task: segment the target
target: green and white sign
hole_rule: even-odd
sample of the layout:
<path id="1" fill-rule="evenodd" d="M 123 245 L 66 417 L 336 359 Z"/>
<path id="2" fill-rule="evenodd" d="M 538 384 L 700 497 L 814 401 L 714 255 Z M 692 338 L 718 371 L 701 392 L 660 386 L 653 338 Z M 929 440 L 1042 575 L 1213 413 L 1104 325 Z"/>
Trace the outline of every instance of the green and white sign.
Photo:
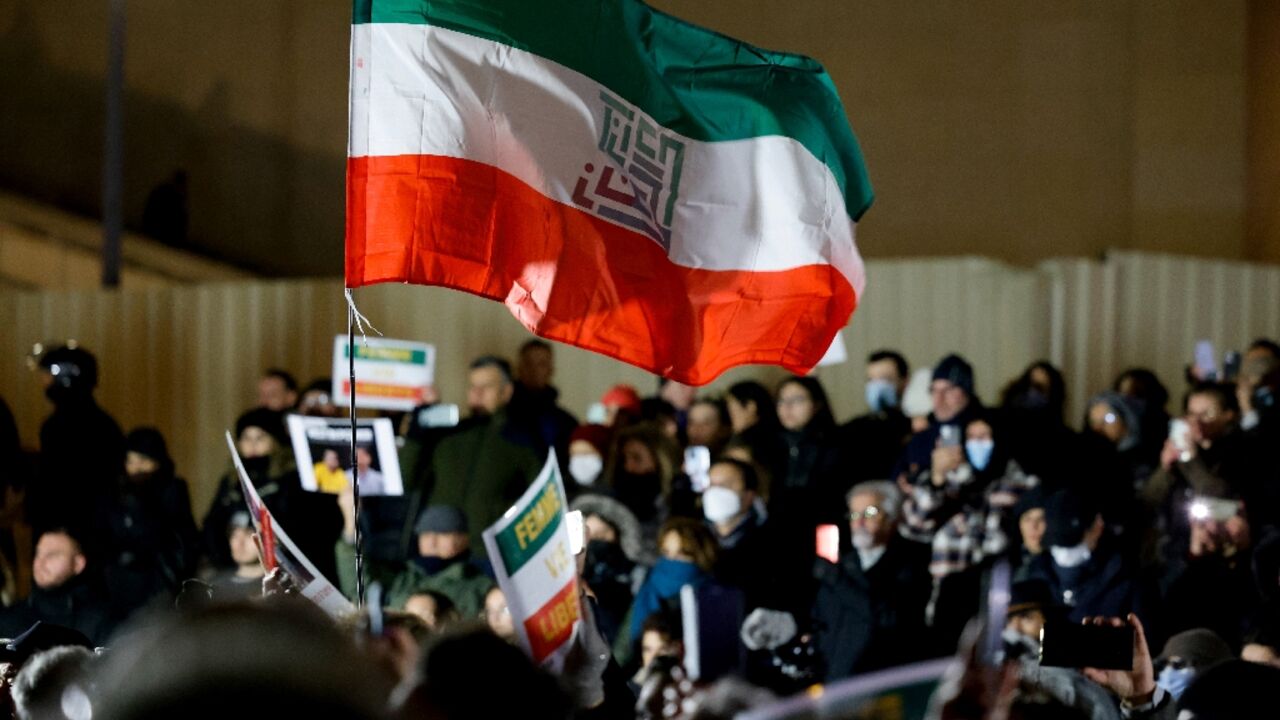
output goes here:
<path id="1" fill-rule="evenodd" d="M 484 531 L 483 538 L 520 641 L 536 663 L 558 667 L 573 638 L 579 619 L 579 605 L 576 562 L 570 548 L 569 532 L 565 518 L 567 505 L 564 485 L 553 450 L 538 477 L 517 502 L 493 525 Z"/>
<path id="2" fill-rule="evenodd" d="M 434 345 L 394 339 L 372 338 L 355 342 L 356 403 L 360 407 L 394 410 L 410 410 L 422 404 L 426 388 L 433 383 L 436 353 Z M 350 373 L 346 335 L 337 335 L 334 340 L 332 397 L 336 406 L 350 406 Z"/>

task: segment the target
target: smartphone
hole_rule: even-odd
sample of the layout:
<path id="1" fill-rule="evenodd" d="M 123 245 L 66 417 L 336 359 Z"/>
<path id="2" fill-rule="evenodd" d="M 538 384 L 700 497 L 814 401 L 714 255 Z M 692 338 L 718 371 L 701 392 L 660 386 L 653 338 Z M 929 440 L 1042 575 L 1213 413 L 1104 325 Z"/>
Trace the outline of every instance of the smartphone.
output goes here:
<path id="1" fill-rule="evenodd" d="M 383 597 L 382 587 L 379 582 L 373 581 L 366 590 L 366 605 L 369 617 L 369 634 L 373 636 L 379 636 L 383 634 L 384 624 L 384 618 L 382 597 Z"/>
<path id="2" fill-rule="evenodd" d="M 1170 421 L 1169 428 L 1169 439 L 1180 452 L 1180 460 L 1185 463 L 1191 459 L 1191 428 L 1189 424 L 1185 419 L 1179 418 L 1175 418 Z"/>
<path id="3" fill-rule="evenodd" d="M 1241 503 L 1237 501 L 1210 497 L 1201 496 L 1193 498 L 1188 507 L 1188 513 L 1193 521 L 1205 521 L 1212 520 L 1216 522 L 1224 522 L 1237 515 L 1241 509 Z"/>
<path id="4" fill-rule="evenodd" d="M 1213 343 L 1208 340 L 1201 340 L 1196 343 L 1194 358 L 1195 364 L 1200 373 L 1203 380 L 1212 381 L 1218 379 L 1218 371 L 1216 357 L 1216 351 Z"/>
<path id="5" fill-rule="evenodd" d="M 458 425 L 460 420 L 459 407 L 455 404 L 435 404 L 418 411 L 417 422 L 420 427 L 427 428 L 433 428 L 454 427 Z"/>
<path id="6" fill-rule="evenodd" d="M 685 450 L 683 468 L 684 473 L 689 477 L 694 491 L 700 493 L 706 490 L 709 485 L 709 471 L 711 464 L 710 450 L 705 446 L 691 446 Z"/>
<path id="7" fill-rule="evenodd" d="M 1126 625 L 1119 627 L 1075 624 L 1064 621 L 1047 623 L 1041 632 L 1040 664 L 1046 666 L 1073 668 L 1091 667 L 1101 669 L 1132 670 L 1133 642 L 1133 627 Z"/>
<path id="8" fill-rule="evenodd" d="M 1242 359 L 1241 353 L 1237 351 L 1229 351 L 1224 355 L 1223 370 L 1223 382 L 1235 382 L 1238 376 L 1241 367 Z"/>
<path id="9" fill-rule="evenodd" d="M 1007 620 L 1008 608 L 1011 598 L 1012 572 L 1010 562 L 1006 559 L 1001 559 L 986 573 L 986 592 L 982 599 L 981 605 L 985 622 L 978 650 L 981 662 L 992 667 L 1001 665 L 1004 647 L 1003 634 Z"/>
<path id="10" fill-rule="evenodd" d="M 956 447 L 961 445 L 960 436 L 960 428 L 956 425 L 941 425 L 939 429 L 938 447 Z"/>
<path id="11" fill-rule="evenodd" d="M 566 513 L 566 525 L 568 530 L 570 542 L 570 552 L 574 555 L 578 555 L 584 551 L 586 543 L 584 517 L 582 511 L 576 510 Z"/>
<path id="12" fill-rule="evenodd" d="M 839 564 L 839 550 L 840 536 L 838 526 L 833 524 L 824 524 L 818 526 L 816 530 L 816 556 L 834 564 Z"/>

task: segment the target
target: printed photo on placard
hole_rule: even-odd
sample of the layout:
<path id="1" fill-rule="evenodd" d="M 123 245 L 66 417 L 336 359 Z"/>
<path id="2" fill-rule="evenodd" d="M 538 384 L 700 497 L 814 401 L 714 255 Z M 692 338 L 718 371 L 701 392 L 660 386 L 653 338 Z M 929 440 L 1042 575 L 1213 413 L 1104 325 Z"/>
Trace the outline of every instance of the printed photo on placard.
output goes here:
<path id="1" fill-rule="evenodd" d="M 403 483 L 399 466 L 392 423 L 386 418 L 357 420 L 355 458 L 351 457 L 351 426 L 349 420 L 289 415 L 287 420 L 302 487 L 308 491 L 335 494 L 342 492 L 352 483 L 352 466 L 359 472 L 360 495 L 364 496 L 383 495 L 403 495 Z"/>

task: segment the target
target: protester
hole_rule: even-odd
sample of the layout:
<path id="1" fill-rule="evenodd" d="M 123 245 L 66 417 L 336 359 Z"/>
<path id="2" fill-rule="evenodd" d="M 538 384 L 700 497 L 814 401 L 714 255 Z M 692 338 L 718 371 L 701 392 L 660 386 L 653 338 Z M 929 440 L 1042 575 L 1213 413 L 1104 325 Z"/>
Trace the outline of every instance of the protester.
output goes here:
<path id="1" fill-rule="evenodd" d="M 1073 623 L 1094 615 L 1120 616 L 1130 613 L 1144 614 L 1144 591 L 1134 564 L 1123 554 L 1108 534 L 1105 521 L 1095 502 L 1082 493 L 1062 489 L 1046 500 L 1046 533 L 1044 541 L 1049 551 L 1032 558 L 1022 571 L 1022 578 L 1041 580 L 1049 586 L 1056 601 L 1067 607 L 1067 616 Z"/>
<path id="2" fill-rule="evenodd" d="M 687 416 L 687 438 L 689 446 L 706 446 L 713 457 L 719 455 L 732 433 L 731 423 L 726 405 L 723 401 L 715 398 L 700 398 L 690 406 Z"/>
<path id="3" fill-rule="evenodd" d="M 634 643 L 639 641 L 645 622 L 650 615 L 661 610 L 665 603 L 677 602 L 680 589 L 686 585 L 699 586 L 711 580 L 718 554 L 716 542 L 710 531 L 700 522 L 686 518 L 675 518 L 665 523 L 658 536 L 662 557 L 650 572 L 637 592 L 631 614 L 629 641 Z"/>
<path id="4" fill-rule="evenodd" d="M 652 565 L 657 559 L 645 547 L 642 541 L 640 524 L 629 510 L 615 499 L 599 494 L 582 494 L 572 501 L 570 507 L 583 513 L 586 545 L 582 565 L 581 577 L 597 599 L 597 623 L 606 640 L 612 643 L 618 637 L 624 619 L 632 604 L 636 577 L 644 567 Z"/>
<path id="5" fill-rule="evenodd" d="M 849 492 L 847 504 L 852 546 L 843 547 L 838 563 L 816 559 L 815 570 L 818 588 L 812 611 L 812 627 L 817 648 L 825 661 L 824 679 L 829 682 L 854 675 L 919 659 L 926 655 L 925 607 L 929 599 L 931 583 L 927 570 L 928 548 L 902 538 L 897 531 L 902 503 L 901 491 L 891 482 L 875 481 L 858 484 Z"/>
<path id="6" fill-rule="evenodd" d="M 656 536 L 656 528 L 670 516 L 691 517 L 696 515 L 696 499 L 688 479 L 683 473 L 679 448 L 675 441 L 650 423 L 640 423 L 621 430 L 617 436 L 616 451 L 606 472 L 605 484 L 611 494 L 631 511 L 644 528 L 645 536 L 651 543 Z"/>
<path id="7" fill-rule="evenodd" d="M 860 481 L 888 477 L 912 434 L 911 422 L 901 408 L 909 377 L 909 369 L 906 359 L 898 352 L 891 350 L 879 350 L 869 355 L 866 365 L 865 399 L 868 407 L 868 412 L 851 420 L 841 428 L 840 435 L 849 446 L 851 480 Z"/>
<path id="8" fill-rule="evenodd" d="M 551 344 L 539 339 L 531 339 L 522 345 L 517 359 L 514 388 L 510 404 L 510 413 L 532 427 L 535 432 L 539 451 L 544 454 L 547 449 L 554 449 L 562 464 L 567 461 L 570 435 L 578 425 L 577 419 L 557 404 L 559 392 L 552 384 L 555 371 L 554 356 Z"/>
<path id="9" fill-rule="evenodd" d="M 1079 435 L 1065 424 L 1066 383 L 1059 369 L 1047 361 L 1036 361 L 1002 391 L 998 420 L 1003 425 L 1006 444 L 1012 457 L 1025 472 L 1038 478 L 1052 489 L 1058 489 L 1090 469 L 1080 456 L 1083 450 Z"/>
<path id="10" fill-rule="evenodd" d="M 163 437 L 155 428 L 137 428 L 126 437 L 126 455 L 123 472 L 96 519 L 96 550 L 101 554 L 104 578 L 116 615 L 126 617 L 155 597 L 169 603 L 183 581 L 194 573 L 200 553 L 199 537 L 193 516 L 186 481 L 177 477 Z"/>
<path id="11" fill-rule="evenodd" d="M 572 496 L 595 487 L 603 474 L 612 438 L 612 432 L 608 426 L 589 424 L 576 427 L 569 437 L 567 466 L 568 478 L 567 490 Z"/>
<path id="12" fill-rule="evenodd" d="M 88 562 L 79 540 L 66 529 L 56 528 L 44 531 L 38 539 L 33 566 L 34 589 L 26 599 L 0 612 L 0 636 L 13 638 L 37 622 L 64 626 L 82 633 L 96 644 L 103 645 L 114 629 L 116 620 L 111 611 L 109 598 L 88 571 Z"/>
<path id="13" fill-rule="evenodd" d="M 954 647 L 970 617 L 977 613 L 982 564 L 986 559 L 1001 556 L 1009 546 L 1007 531 L 1009 515 L 1024 492 L 1038 485 L 1038 479 L 1024 473 L 1009 451 L 990 414 L 976 414 L 963 428 L 964 445 L 943 445 L 934 450 L 928 471 L 921 472 L 903 506 L 903 535 L 931 546 L 933 556 L 928 568 L 933 578 L 933 595 L 927 615 L 943 648 Z"/>
<path id="14" fill-rule="evenodd" d="M 38 474 L 26 489 L 27 518 L 36 533 L 53 526 L 68 526 L 83 532 L 89 528 L 104 497 L 109 494 L 125 458 L 124 435 L 115 420 L 96 403 L 93 395 L 98 379 L 98 365 L 94 354 L 70 344 L 45 351 L 38 361 L 38 377 L 44 392 L 55 408 L 41 426 Z"/>
<path id="15" fill-rule="evenodd" d="M 258 383 L 257 390 L 257 406 L 276 412 L 287 412 L 292 410 L 298 405 L 298 384 L 294 377 L 286 371 L 278 368 L 270 368 L 264 372 Z"/>
<path id="16" fill-rule="evenodd" d="M 788 458 L 771 486 L 770 509 L 791 532 L 810 533 L 817 522 L 833 520 L 836 513 L 829 512 L 847 489 L 844 485 L 848 482 L 832 412 L 825 391 L 816 378 L 794 376 L 779 383 L 777 394 L 777 409 L 781 428 L 780 437 Z"/>
<path id="17" fill-rule="evenodd" d="M 423 511 L 414 526 L 417 539 L 417 554 L 400 568 L 388 567 L 376 562 L 366 562 L 366 584 L 377 580 L 386 588 L 385 605 L 397 609 L 404 609 L 410 596 L 426 591 L 434 591 L 446 596 L 463 617 L 474 617 L 481 610 L 485 595 L 494 582 L 472 561 L 471 544 L 468 520 L 458 508 L 444 505 L 433 505 Z M 355 527 L 354 509 L 349 490 L 338 499 L 344 518 L 343 535 L 334 548 L 341 590 L 350 598 L 355 598 L 356 588 L 354 535 Z"/>
<path id="18" fill-rule="evenodd" d="M 213 599 L 219 602 L 230 602 L 262 597 L 263 577 L 266 575 L 255 540 L 254 528 L 248 511 L 238 511 L 230 517 L 227 540 L 230 556 L 235 565 L 235 570 L 225 569 L 217 572 L 209 579 L 213 590 Z"/>
<path id="19" fill-rule="evenodd" d="M 331 394 L 332 388 L 332 380 L 326 377 L 316 379 L 306 386 L 297 404 L 297 409 L 300 414 L 307 416 L 336 418 L 341 416 L 341 411 L 337 406 Z"/>
<path id="20" fill-rule="evenodd" d="M 972 365 L 954 353 L 943 358 L 932 371 L 929 392 L 932 410 L 928 418 L 926 427 L 917 431 L 908 443 L 903 455 L 893 469 L 893 480 L 914 478 L 929 466 L 933 450 L 938 446 L 942 427 L 954 428 L 958 432 L 982 405 L 976 396 Z"/>
<path id="21" fill-rule="evenodd" d="M 616 428 L 624 427 L 639 419 L 641 410 L 641 398 L 635 389 L 630 385 L 620 384 L 612 387 L 601 396 L 600 402 L 606 412 L 602 423 L 606 426 Z"/>
<path id="22" fill-rule="evenodd" d="M 746 595 L 746 608 L 755 608 L 774 599 L 778 593 L 775 548 L 767 535 L 764 518 L 758 498 L 759 481 L 754 467 L 748 463 L 730 458 L 721 458 L 712 465 L 709 472 L 710 484 L 701 497 L 704 514 L 718 544 L 717 577 L 722 583 L 742 589 Z"/>
<path id="23" fill-rule="evenodd" d="M 726 405 L 733 433 L 729 444 L 747 448 L 753 461 L 763 468 L 770 481 L 785 469 L 787 453 L 781 440 L 775 400 L 768 390 L 758 382 L 742 381 L 730 386 L 726 398 Z"/>
<path id="24" fill-rule="evenodd" d="M 508 417 L 507 407 L 515 391 L 509 365 L 498 357 L 484 356 L 472 362 L 469 370 L 467 401 L 474 421 L 469 428 L 443 439 L 436 448 L 431 459 L 431 490 L 428 496 L 427 506 L 439 505 L 457 508 L 465 515 L 470 534 L 470 547 L 479 556 L 485 555 L 481 533 L 518 499 L 531 480 L 535 478 L 545 459 L 538 454 L 536 439 L 516 421 Z"/>

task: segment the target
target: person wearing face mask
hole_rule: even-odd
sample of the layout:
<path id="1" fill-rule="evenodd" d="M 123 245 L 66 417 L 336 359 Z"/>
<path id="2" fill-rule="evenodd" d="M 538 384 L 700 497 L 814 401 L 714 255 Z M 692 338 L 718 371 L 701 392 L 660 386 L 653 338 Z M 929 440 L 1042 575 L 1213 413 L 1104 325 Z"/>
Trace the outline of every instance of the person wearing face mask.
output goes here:
<path id="1" fill-rule="evenodd" d="M 599 481 L 605 467 L 605 458 L 612 434 L 610 428 L 602 425 L 589 424 L 577 427 L 570 435 L 568 446 L 568 461 L 567 466 L 570 482 L 566 483 L 566 489 L 571 499 L 580 493 L 589 492 L 600 485 Z"/>
<path id="2" fill-rule="evenodd" d="M 743 589 L 748 610 L 758 607 L 766 601 L 776 563 L 771 555 L 772 545 L 766 538 L 764 514 L 758 500 L 759 476 L 751 464 L 740 460 L 723 457 L 713 463 L 709 471 L 710 484 L 701 497 L 703 512 L 720 548 L 717 576 L 721 583 Z"/>
<path id="3" fill-rule="evenodd" d="M 818 557 L 813 563 L 817 592 L 811 609 L 810 626 L 825 667 L 824 681 L 829 682 L 878 669 L 903 664 L 926 656 L 929 651 L 924 642 L 924 611 L 930 591 L 927 548 L 905 539 L 897 531 L 902 495 L 894 482 L 874 481 L 857 484 L 850 490 L 845 504 L 852 545 L 843 547 L 837 564 Z"/>
<path id="4" fill-rule="evenodd" d="M 1080 435 L 1065 424 L 1066 385 L 1062 374 L 1053 364 L 1042 360 L 1031 365 L 1002 391 L 999 417 L 1004 430 L 1004 440 L 1013 457 L 1026 472 L 1040 477 L 1044 484 L 1055 488 L 1061 486 L 1078 473 L 1081 441 Z"/>
<path id="5" fill-rule="evenodd" d="M 154 428 L 143 427 L 133 430 L 126 438 L 126 458 L 123 471 L 110 498 L 97 517 L 95 550 L 101 554 L 103 579 L 117 617 L 126 617 L 157 596 L 171 600 L 183 581 L 193 575 L 200 548 L 186 481 L 177 477 L 162 434 Z"/>
<path id="6" fill-rule="evenodd" d="M 1153 662 L 1153 668 L 1156 674 L 1156 685 L 1171 695 L 1174 701 L 1179 700 L 1197 675 L 1218 664 L 1235 658 L 1230 646 L 1213 631 L 1201 627 L 1177 633 L 1167 640 L 1160 655 Z"/>
<path id="7" fill-rule="evenodd" d="M 869 412 L 851 420 L 842 427 L 840 433 L 851 449 L 849 467 L 852 480 L 859 481 L 889 476 L 897 459 L 902 453 L 912 433 L 911 421 L 900 409 L 910 375 L 906 359 L 898 352 L 891 350 L 878 350 L 868 357 L 866 368 L 865 398 Z"/>
<path id="8" fill-rule="evenodd" d="M 683 474 L 678 444 L 652 423 L 640 423 L 625 428 L 618 433 L 614 452 L 605 476 L 602 489 L 627 507 L 640 522 L 648 542 L 655 542 L 657 528 L 667 519 L 674 516 L 692 518 L 699 515 L 694 494 L 688 478 Z"/>
<path id="9" fill-rule="evenodd" d="M 976 394 L 973 367 L 961 357 L 953 354 L 945 357 L 935 366 L 929 388 L 931 410 L 926 427 L 912 436 L 902 455 L 895 464 L 891 476 L 895 481 L 903 477 L 908 482 L 928 467 L 944 425 L 961 429 L 981 408 L 981 402 Z"/>
<path id="10" fill-rule="evenodd" d="M 482 563 L 472 558 L 468 522 L 461 510 L 450 506 L 434 505 L 426 508 L 416 520 L 414 527 L 417 543 L 416 552 L 400 566 L 377 562 L 365 562 L 366 582 L 380 581 L 386 589 L 386 606 L 401 610 L 412 595 L 429 591 L 441 593 L 448 598 L 463 617 L 475 617 L 483 608 L 485 596 L 494 583 Z M 355 522 L 351 491 L 347 490 L 340 497 L 344 523 L 342 536 L 333 547 L 340 588 L 345 595 L 354 599 L 356 589 L 354 536 Z"/>
<path id="11" fill-rule="evenodd" d="M 933 579 L 933 594 L 927 614 L 941 649 L 953 648 L 969 618 L 977 613 L 982 561 L 1003 554 L 1011 544 L 1005 527 L 1011 524 L 1011 515 L 1021 495 L 1039 484 L 1038 479 L 1023 472 L 1007 451 L 990 414 L 978 414 L 963 427 L 964 445 L 940 445 L 933 454 L 929 468 L 917 477 L 903 507 L 902 535 L 931 547 L 930 573 Z"/>
<path id="12" fill-rule="evenodd" d="M 1049 551 L 1034 557 L 1019 571 L 1017 579 L 1038 579 L 1048 584 L 1055 600 L 1067 608 L 1068 621 L 1077 622 L 1088 616 L 1123 617 L 1130 612 L 1146 618 L 1144 600 L 1155 595 L 1140 582 L 1137 568 L 1119 550 L 1108 534 L 1105 521 L 1094 500 L 1085 494 L 1072 490 L 1060 490 L 1049 497 L 1045 504 L 1046 532 L 1043 540 Z"/>

